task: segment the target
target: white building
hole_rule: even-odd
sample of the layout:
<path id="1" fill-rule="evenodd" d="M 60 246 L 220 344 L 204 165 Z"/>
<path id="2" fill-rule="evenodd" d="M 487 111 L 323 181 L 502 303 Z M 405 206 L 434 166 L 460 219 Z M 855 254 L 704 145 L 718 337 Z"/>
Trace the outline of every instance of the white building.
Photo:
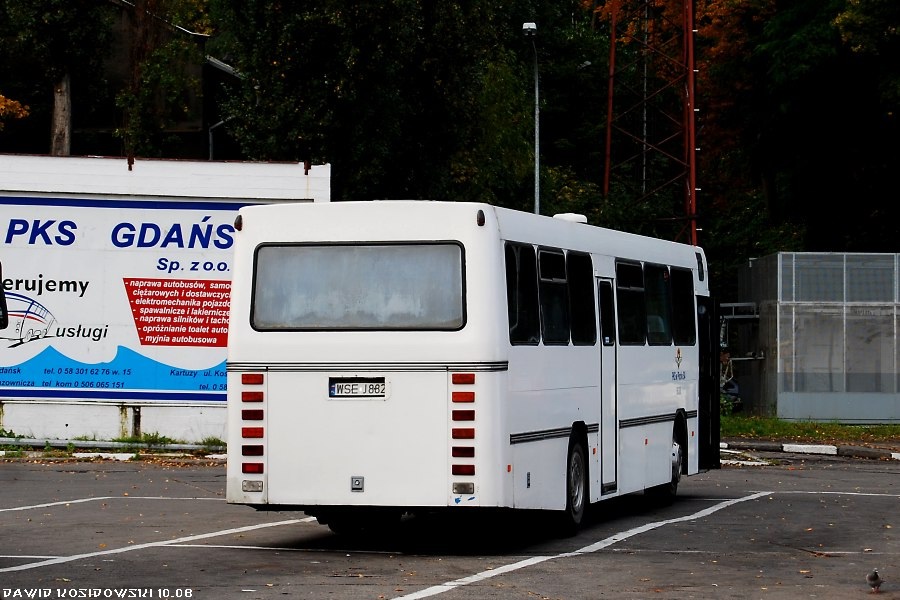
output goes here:
<path id="1" fill-rule="evenodd" d="M 789 420 L 837 421 L 847 423 L 900 423 L 900 349 L 897 344 L 900 324 L 900 254 L 826 253 L 779 253 L 751 261 L 741 274 L 739 297 L 742 304 L 723 309 L 723 316 L 739 341 L 732 353 L 736 378 L 740 383 L 748 410 Z M 754 305 L 755 310 L 745 311 L 742 320 L 741 309 Z"/>

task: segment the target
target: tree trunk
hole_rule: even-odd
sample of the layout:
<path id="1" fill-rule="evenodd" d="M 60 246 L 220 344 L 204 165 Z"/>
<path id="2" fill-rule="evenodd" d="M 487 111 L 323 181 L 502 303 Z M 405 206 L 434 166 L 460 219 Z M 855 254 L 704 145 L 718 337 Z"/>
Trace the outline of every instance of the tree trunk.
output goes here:
<path id="1" fill-rule="evenodd" d="M 51 130 L 51 145 L 50 154 L 56 156 L 70 156 L 71 128 L 71 102 L 70 77 L 67 72 L 57 83 L 54 87 L 54 101 Z"/>

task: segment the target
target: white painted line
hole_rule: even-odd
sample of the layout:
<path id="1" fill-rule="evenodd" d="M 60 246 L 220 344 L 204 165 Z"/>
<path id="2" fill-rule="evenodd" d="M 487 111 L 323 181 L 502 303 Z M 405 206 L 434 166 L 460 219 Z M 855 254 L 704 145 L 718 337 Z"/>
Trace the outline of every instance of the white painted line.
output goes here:
<path id="1" fill-rule="evenodd" d="M 0 568 L 0 573 L 28 570 L 47 566 L 67 563 L 82 559 L 124 553 L 149 548 L 167 546 L 175 544 L 191 542 L 204 539 L 247 532 L 265 528 L 296 524 L 302 521 L 299 519 L 292 519 L 283 521 L 266 523 L 188 536 L 176 539 L 132 545 L 108 550 L 54 558 L 33 563 L 4 568 Z"/>
<path id="2" fill-rule="evenodd" d="M 394 598 L 394 600 L 416 600 L 438 595 L 468 585 L 486 580 L 507 573 L 538 564 L 550 560 L 575 557 L 597 551 L 634 536 L 666 525 L 703 518 L 723 509 L 739 503 L 757 499 L 774 493 L 769 491 L 764 491 L 740 498 L 729 500 L 692 514 L 668 520 L 651 523 L 622 532 L 575 551 L 554 555 L 533 557 L 483 572 Z"/>
<path id="3" fill-rule="evenodd" d="M 900 460 L 900 453 L 891 453 L 892 459 L 896 460 Z"/>
<path id="4" fill-rule="evenodd" d="M 797 494 L 820 495 L 860 496 L 865 497 L 879 497 L 900 498 L 900 494 L 876 493 L 841 491 L 814 491 L 792 490 L 784 490 L 776 493 L 780 494 Z"/>
<path id="5" fill-rule="evenodd" d="M 82 498 L 77 499 L 30 505 L 6 508 L 0 508 L 0 512 L 18 511 L 29 510 L 89 502 L 112 500 L 180 500 L 203 501 L 224 501 L 224 498 L 192 497 L 156 497 L 134 496 L 102 496 L 98 497 Z"/>
<path id="6" fill-rule="evenodd" d="M 832 445 L 820 445 L 798 444 L 783 444 L 782 448 L 785 453 L 802 453 L 809 454 L 832 455 L 837 455 L 837 447 Z"/>

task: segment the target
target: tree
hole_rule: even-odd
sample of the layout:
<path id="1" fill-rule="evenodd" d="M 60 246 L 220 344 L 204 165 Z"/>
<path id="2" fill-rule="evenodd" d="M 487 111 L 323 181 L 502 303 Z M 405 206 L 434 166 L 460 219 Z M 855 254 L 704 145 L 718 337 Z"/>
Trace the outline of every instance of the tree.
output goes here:
<path id="1" fill-rule="evenodd" d="M 896 251 L 892 242 L 897 237 L 900 208 L 885 200 L 893 196 L 894 177 L 900 166 L 900 153 L 897 148 L 896 97 L 891 91 L 897 82 L 896 45 L 897 8 L 893 2 L 845 0 L 800 0 L 784 4 L 775 0 L 701 0 L 697 8 L 700 112 L 700 200 L 705 202 L 704 236 L 712 250 L 737 263 L 744 258 L 784 250 L 857 251 Z"/>
<path id="2" fill-rule="evenodd" d="M 122 111 L 122 125 L 115 134 L 123 140 L 125 153 L 129 158 L 137 155 L 158 157 L 166 154 L 178 156 L 179 136 L 169 136 L 168 132 L 182 122 L 200 119 L 195 113 L 200 103 L 193 100 L 201 94 L 199 74 L 196 70 L 204 59 L 204 46 L 210 27 L 205 0 L 137 0 L 126 12 L 129 29 L 129 75 L 124 88 L 116 94 L 116 104 Z"/>
<path id="3" fill-rule="evenodd" d="M 386 2 L 331 0 L 313 7 L 277 2 L 217 0 L 213 4 L 214 21 L 221 25 L 212 46 L 243 74 L 243 88 L 227 98 L 229 129 L 252 158 L 327 161 L 332 163 L 332 195 L 335 199 L 396 197 L 482 200 L 528 210 L 532 209 L 533 121 L 533 49 L 521 34 L 523 21 L 537 21 L 542 95 L 542 162 L 548 170 L 560 164 L 559 177 L 543 177 L 544 184 L 565 187 L 568 199 L 573 190 L 592 189 L 578 180 L 600 178 L 602 138 L 596 111 L 605 92 L 603 39 L 590 29 L 591 13 L 582 9 L 579 1 L 552 5 L 529 1 L 512 4 L 474 0 L 445 3 L 404 0 Z"/>
<path id="4" fill-rule="evenodd" d="M 29 113 L 28 107 L 23 105 L 17 101 L 7 98 L 0 94 L 0 131 L 2 131 L 4 126 L 3 121 L 5 119 L 19 119 L 27 117 Z"/>
<path id="5" fill-rule="evenodd" d="M 72 119 L 71 110 L 72 94 L 89 94 L 91 82 L 96 81 L 110 38 L 110 20 L 113 14 L 111 5 L 90 0 L 0 0 L 0 54 L 3 58 L 0 71 L 6 91 L 33 107 L 32 115 L 49 118 L 51 154 L 68 154 L 71 137 Z"/>

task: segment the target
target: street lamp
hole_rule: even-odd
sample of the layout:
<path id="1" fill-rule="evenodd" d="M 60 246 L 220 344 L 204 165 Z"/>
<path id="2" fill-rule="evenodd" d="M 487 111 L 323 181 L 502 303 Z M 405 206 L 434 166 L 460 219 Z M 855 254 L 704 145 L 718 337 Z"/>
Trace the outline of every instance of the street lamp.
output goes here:
<path id="1" fill-rule="evenodd" d="M 535 214 L 540 214 L 540 207 L 539 176 L 540 172 L 539 129 L 539 82 L 538 59 L 535 40 L 536 36 L 536 24 L 532 22 L 527 22 L 523 24 L 523 33 L 526 37 L 531 39 L 534 55 L 534 133 L 535 137 L 534 148 L 534 210 Z"/>

